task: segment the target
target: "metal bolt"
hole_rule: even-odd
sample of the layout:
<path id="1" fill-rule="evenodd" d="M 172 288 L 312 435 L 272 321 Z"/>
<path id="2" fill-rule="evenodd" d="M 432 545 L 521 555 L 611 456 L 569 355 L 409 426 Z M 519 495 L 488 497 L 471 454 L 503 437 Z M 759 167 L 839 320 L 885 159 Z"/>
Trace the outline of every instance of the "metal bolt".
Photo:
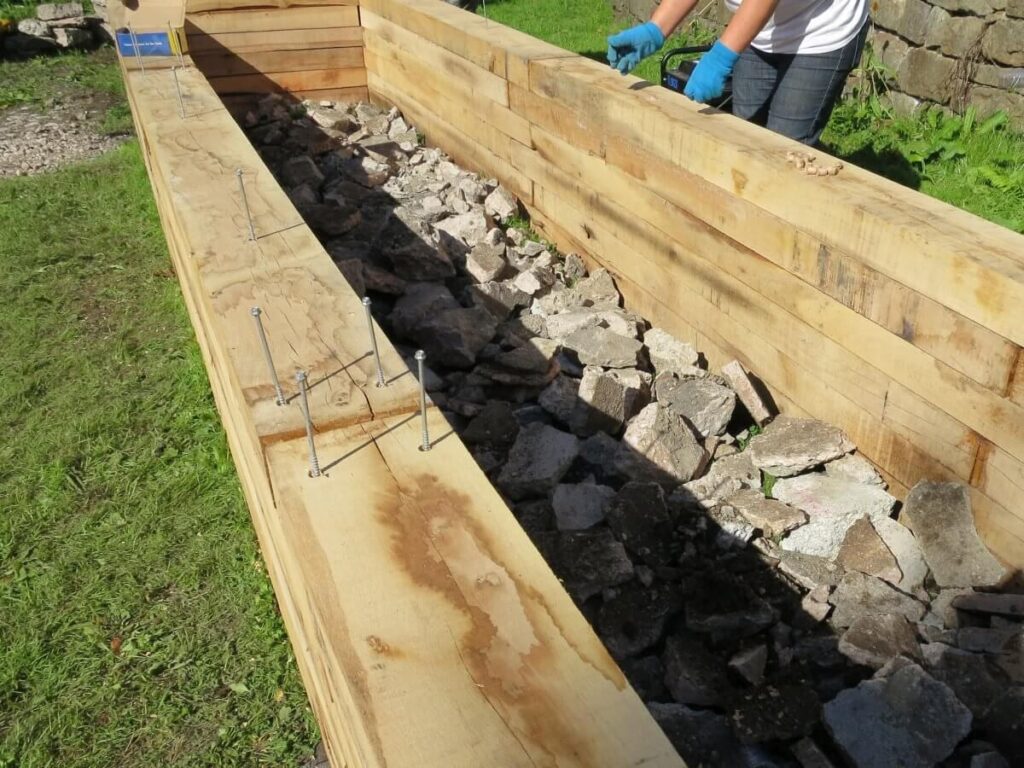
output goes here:
<path id="1" fill-rule="evenodd" d="M 371 310 L 372 303 L 370 297 L 365 297 L 362 301 L 365 310 L 366 318 L 372 350 L 375 361 L 377 373 L 377 387 L 385 387 L 386 383 L 377 343 Z"/>
<path id="2" fill-rule="evenodd" d="M 313 431 L 313 425 L 310 414 L 307 392 L 308 388 L 307 383 L 307 374 L 303 371 L 298 371 L 295 376 L 300 389 L 302 409 L 305 422 L 310 459 L 310 475 L 315 478 L 320 476 L 321 472 L 315 446 Z"/>
<path id="3" fill-rule="evenodd" d="M 139 45 L 137 36 L 130 23 L 128 27 L 129 34 L 138 64 L 143 75 L 145 75 L 145 68 L 143 59 Z"/>
<path id="4" fill-rule="evenodd" d="M 176 89 L 179 108 L 180 118 L 185 119 L 185 110 L 177 68 L 171 66 L 171 70 Z"/>
<path id="5" fill-rule="evenodd" d="M 276 392 L 276 404 L 280 406 L 285 405 L 286 401 L 277 374 L 274 364 L 261 317 L 262 311 L 258 306 L 253 306 L 250 310 L 250 314 L 254 317 L 258 334 L 267 366 Z"/>
<path id="6" fill-rule="evenodd" d="M 420 450 L 425 451 L 431 450 L 429 435 L 427 416 L 427 403 L 425 382 L 424 365 L 426 354 L 423 350 L 418 350 L 414 356 L 418 366 L 418 373 L 420 388 L 420 407 L 422 422 L 422 442 Z"/>
<path id="7" fill-rule="evenodd" d="M 242 169 L 237 169 L 235 173 L 239 186 L 240 193 L 247 219 L 249 231 L 249 240 L 254 242 L 257 238 L 255 228 L 246 194 Z"/>

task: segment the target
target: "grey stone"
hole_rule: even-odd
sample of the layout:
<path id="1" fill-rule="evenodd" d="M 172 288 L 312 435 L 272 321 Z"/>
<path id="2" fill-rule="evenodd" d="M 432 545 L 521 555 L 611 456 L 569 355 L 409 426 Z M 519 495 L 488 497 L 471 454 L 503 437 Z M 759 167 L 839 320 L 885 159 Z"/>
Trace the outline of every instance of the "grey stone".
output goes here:
<path id="1" fill-rule="evenodd" d="M 592 466 L 603 468 L 610 465 L 618 449 L 619 441 L 603 432 L 592 436 L 582 441 L 580 448 L 580 458 Z"/>
<path id="2" fill-rule="evenodd" d="M 621 298 L 609 273 L 603 269 L 598 269 L 572 287 L 559 291 L 553 291 L 535 302 L 532 309 L 535 313 L 547 316 L 575 309 L 616 309 L 620 306 Z"/>
<path id="3" fill-rule="evenodd" d="M 919 45 L 923 44 L 927 36 L 932 18 L 932 6 L 922 0 L 901 0 L 903 11 L 895 29 L 903 38 Z"/>
<path id="4" fill-rule="evenodd" d="M 430 316 L 447 310 L 459 308 L 459 304 L 445 286 L 434 283 L 422 282 L 408 284 L 404 295 L 398 299 L 390 315 L 391 325 L 399 336 L 412 339 L 415 335 L 417 328 Z"/>
<path id="5" fill-rule="evenodd" d="M 979 653 L 986 653 L 996 655 L 1002 653 L 1004 649 L 1018 641 L 1024 632 L 1020 627 L 999 628 L 987 627 L 962 627 L 956 633 L 956 644 L 962 650 Z"/>
<path id="6" fill-rule="evenodd" d="M 541 267 L 535 265 L 521 272 L 512 279 L 512 284 L 518 289 L 531 296 L 535 296 L 553 285 L 555 281 L 554 271 L 547 267 Z"/>
<path id="7" fill-rule="evenodd" d="M 731 714 L 733 729 L 741 743 L 751 744 L 770 741 L 782 741 L 808 736 L 820 720 L 821 704 L 817 694 L 810 686 L 798 683 L 767 684 L 752 691 L 740 694 Z"/>
<path id="8" fill-rule="evenodd" d="M 685 491 L 698 500 L 710 499 L 723 501 L 728 499 L 731 495 L 743 489 L 759 489 L 761 485 L 760 471 L 754 467 L 747 452 L 744 452 L 716 460 L 709 467 L 707 474 L 684 485 Z"/>
<path id="9" fill-rule="evenodd" d="M 893 555 L 877 533 L 869 518 L 861 517 L 848 529 L 835 561 L 848 570 L 855 570 L 884 580 L 894 585 L 898 585 L 902 579 L 902 574 Z"/>
<path id="10" fill-rule="evenodd" d="M 474 209 L 464 213 L 445 218 L 434 224 L 435 229 L 441 237 L 442 246 L 457 252 L 467 252 L 478 245 L 486 236 L 489 229 L 488 223 L 482 210 Z M 462 248 L 453 248 L 451 242 L 445 239 L 444 234 L 462 245 Z"/>
<path id="11" fill-rule="evenodd" d="M 635 340 L 600 327 L 588 327 L 574 332 L 564 339 L 564 344 L 567 349 L 574 351 L 582 364 L 616 368 L 633 368 L 639 364 L 642 344 Z"/>
<path id="12" fill-rule="evenodd" d="M 926 617 L 925 622 L 937 627 L 956 628 L 961 625 L 959 613 L 953 606 L 954 600 L 959 596 L 972 594 L 973 590 L 969 588 L 955 588 L 953 589 L 943 589 L 931 600 L 930 611 Z"/>
<path id="13" fill-rule="evenodd" d="M 920 48 L 911 48 L 901 66 L 897 78 L 900 89 L 913 96 L 944 104 L 948 102 L 950 95 L 950 87 L 956 66 L 956 61 L 933 51 Z"/>
<path id="14" fill-rule="evenodd" d="M 569 425 L 572 420 L 577 405 L 579 382 L 573 378 L 563 375 L 558 375 L 539 396 L 539 404 L 549 413 L 564 424 Z"/>
<path id="15" fill-rule="evenodd" d="M 1012 18 L 1024 18 L 1024 0 L 1007 0 L 1005 9 L 1006 15 Z"/>
<path id="16" fill-rule="evenodd" d="M 789 534 L 782 542 L 783 549 L 835 559 L 849 528 L 860 518 L 866 516 L 872 520 L 889 516 L 897 500 L 880 488 L 836 479 L 820 473 L 776 480 L 771 493 L 777 499 L 804 511 L 808 516 L 808 523 Z"/>
<path id="17" fill-rule="evenodd" d="M 882 668 L 897 655 L 918 660 L 922 658 L 914 627 L 905 617 L 893 614 L 877 614 L 864 616 L 855 620 L 839 640 L 838 650 L 851 662 L 876 669 Z"/>
<path id="18" fill-rule="evenodd" d="M 404 279 L 418 281 L 440 280 L 453 276 L 455 272 L 452 263 L 446 255 L 434 245 L 428 224 L 411 209 L 400 205 L 391 211 L 384 227 L 375 242 L 375 248 L 391 265 L 396 274 Z"/>
<path id="19" fill-rule="evenodd" d="M 527 313 L 518 317 L 512 318 L 502 323 L 499 329 L 499 334 L 509 343 L 519 343 L 545 336 L 544 321 L 541 317 Z"/>
<path id="20" fill-rule="evenodd" d="M 978 16 L 987 16 L 991 14 L 995 11 L 1001 10 L 1007 7 L 1007 0 L 931 0 L 933 4 L 948 11 L 963 14 L 970 14 Z"/>
<path id="21" fill-rule="evenodd" d="M 963 57 L 981 40 L 988 25 L 988 20 L 976 17 L 966 16 L 950 17 L 946 12 L 939 9 L 933 9 L 933 25 L 929 32 L 926 43 L 930 47 L 937 46 L 943 54 L 953 57 Z"/>
<path id="22" fill-rule="evenodd" d="M 637 658 L 630 658 L 622 659 L 619 664 L 628 681 L 642 701 L 656 701 L 664 699 L 668 694 L 664 684 L 664 669 L 659 656 L 650 655 Z"/>
<path id="23" fill-rule="evenodd" d="M 901 574 L 900 580 L 895 585 L 904 592 L 912 593 L 921 588 L 928 574 L 928 567 L 922 550 L 912 532 L 899 522 L 887 517 L 877 517 L 872 520 L 873 527 L 895 559 Z"/>
<path id="24" fill-rule="evenodd" d="M 699 361 L 699 354 L 691 345 L 676 338 L 662 329 L 653 327 L 644 333 L 643 341 L 652 365 L 656 373 L 669 372 L 675 372 L 688 373 L 692 370 L 697 368 Z"/>
<path id="25" fill-rule="evenodd" d="M 316 205 L 321 202 L 320 196 L 314 187 L 307 183 L 303 183 L 288 190 L 287 193 L 292 203 L 300 210 L 304 210 L 310 206 Z"/>
<path id="26" fill-rule="evenodd" d="M 714 655 L 705 649 L 702 643 L 690 637 L 676 635 L 668 638 L 663 658 L 666 675 L 665 682 L 672 696 L 678 703 L 699 706 L 722 706 L 726 704 L 732 692 L 725 665 Z"/>
<path id="27" fill-rule="evenodd" d="M 596 310 L 585 309 L 570 311 L 548 316 L 546 320 L 546 332 L 549 337 L 563 339 L 578 330 L 590 327 L 601 327 L 632 339 L 638 338 L 642 321 L 635 316 L 620 309 L 610 309 Z"/>
<path id="28" fill-rule="evenodd" d="M 72 3 L 45 4 L 41 4 L 36 7 L 36 17 L 43 21 L 50 21 L 71 18 L 80 17 L 84 15 L 83 5 L 78 2 L 70 2 Z"/>
<path id="29" fill-rule="evenodd" d="M 478 353 L 493 338 L 497 325 L 496 320 L 484 310 L 477 308 L 460 308 L 445 310 L 435 315 L 428 315 L 410 335 L 426 352 L 429 360 L 437 364 L 453 368 L 470 368 L 475 364 Z"/>
<path id="30" fill-rule="evenodd" d="M 762 426 L 774 416 L 773 409 L 763 396 L 761 392 L 739 361 L 733 360 L 721 368 L 721 372 L 751 417 L 757 425 Z"/>
<path id="31" fill-rule="evenodd" d="M 606 528 L 592 531 L 564 532 L 543 535 L 534 540 L 545 558 L 562 580 L 568 592 L 578 601 L 582 602 L 606 589 L 626 583 L 635 577 L 634 567 L 623 546 Z"/>
<path id="32" fill-rule="evenodd" d="M 794 552 L 780 551 L 779 556 L 779 570 L 798 584 L 809 590 L 813 590 L 822 586 L 837 586 L 845 575 L 845 570 L 840 566 L 825 558 Z"/>
<path id="33" fill-rule="evenodd" d="M 732 639 L 754 635 L 771 626 L 779 618 L 770 605 L 747 585 L 732 576 L 704 573 L 694 581 L 686 602 L 686 628 L 694 632 Z"/>
<path id="34" fill-rule="evenodd" d="M 982 50 L 986 57 L 996 62 L 1013 67 L 1024 67 L 1024 19 L 1005 18 L 995 21 L 989 28 L 984 38 Z"/>
<path id="35" fill-rule="evenodd" d="M 725 500 L 767 537 L 779 537 L 807 522 L 807 515 L 802 511 L 779 501 L 767 499 L 761 491 L 756 489 L 744 489 L 729 495 Z"/>
<path id="36" fill-rule="evenodd" d="M 924 658 L 930 672 L 934 677 L 950 687 L 964 705 L 977 717 L 982 717 L 994 701 L 1006 687 L 1005 681 L 997 669 L 990 665 L 984 656 L 960 650 L 941 643 L 929 643 L 922 648 Z"/>
<path id="37" fill-rule="evenodd" d="M 957 610 L 1000 616 L 1010 617 L 1018 620 L 1024 618 L 1024 594 L 998 593 L 972 593 L 955 597 L 952 604 Z"/>
<path id="38" fill-rule="evenodd" d="M 877 27 L 871 37 L 873 51 L 889 73 L 894 74 L 899 71 L 908 52 L 911 48 L 904 40 L 896 35 L 886 33 Z"/>
<path id="39" fill-rule="evenodd" d="M 970 711 L 960 703 L 948 687 L 932 678 L 917 665 L 909 663 L 887 678 L 866 680 L 855 688 L 844 691 L 824 707 L 824 725 L 853 768 L 930 768 L 950 755 L 960 741 L 970 730 L 972 719 Z"/>
<path id="40" fill-rule="evenodd" d="M 288 158 L 281 167 L 281 179 L 286 187 L 296 187 L 305 184 L 317 191 L 324 181 L 324 177 L 314 160 L 306 155 Z"/>
<path id="41" fill-rule="evenodd" d="M 518 204 L 516 198 L 503 187 L 499 185 L 488 195 L 484 201 L 485 212 L 499 221 L 506 221 L 517 213 L 518 209 Z"/>
<path id="42" fill-rule="evenodd" d="M 468 444 L 495 444 L 499 445 L 512 444 L 515 440 L 519 431 L 519 424 L 514 414 L 510 404 L 502 401 L 490 401 L 483 408 L 478 415 L 473 418 L 462 432 L 461 437 Z"/>
<path id="43" fill-rule="evenodd" d="M 814 740 L 808 737 L 800 740 L 789 747 L 801 768 L 836 768 L 825 753 L 817 744 Z"/>
<path id="44" fill-rule="evenodd" d="M 996 752 L 989 751 L 971 756 L 970 768 L 1012 768 L 1003 756 Z"/>
<path id="45" fill-rule="evenodd" d="M 17 30 L 22 34 L 38 37 L 53 38 L 53 33 L 49 25 L 46 23 L 37 19 L 27 18 L 19 21 L 17 25 Z"/>
<path id="46" fill-rule="evenodd" d="M 997 88 L 978 86 L 972 88 L 969 95 L 969 101 L 978 111 L 979 116 L 986 117 L 998 111 L 1006 112 L 1012 122 L 1016 124 L 1024 124 L 1024 96 L 1019 92 L 1024 86 L 1024 81 L 1016 85 Z"/>
<path id="47" fill-rule="evenodd" d="M 748 762 L 744 751 L 734 735 L 726 717 L 707 710 L 696 709 L 677 704 L 649 703 L 648 707 L 653 717 L 687 765 L 695 768 L 717 766 L 728 766 L 732 768 L 746 768 Z"/>
<path id="48" fill-rule="evenodd" d="M 355 294 L 360 297 L 365 296 L 366 290 L 366 286 L 364 276 L 364 262 L 358 259 L 349 259 L 336 262 L 340 272 Z"/>
<path id="49" fill-rule="evenodd" d="M 714 382 L 704 379 L 681 379 L 671 376 L 658 376 L 656 387 L 656 397 L 659 402 L 685 418 L 701 436 L 708 437 L 723 434 L 731 418 L 735 408 L 736 396 L 735 392 Z"/>
<path id="50" fill-rule="evenodd" d="M 508 461 L 498 478 L 497 485 L 513 500 L 550 493 L 568 470 L 578 454 L 578 439 L 572 435 L 549 426 L 535 423 L 524 427 L 520 432 L 510 452 Z"/>
<path id="51" fill-rule="evenodd" d="M 768 646 L 762 643 L 740 651 L 733 655 L 727 665 L 750 684 L 756 686 L 760 685 L 764 679 L 764 675 L 768 656 Z"/>
<path id="52" fill-rule="evenodd" d="M 302 210 L 304 219 L 320 238 L 334 238 L 344 236 L 358 226 L 362 218 L 359 210 L 353 206 L 344 207 L 330 204 L 314 204 L 304 206 Z"/>
<path id="53" fill-rule="evenodd" d="M 614 462 L 615 472 L 635 480 L 652 480 L 663 484 L 674 485 L 687 482 L 702 473 L 709 459 L 707 451 L 680 417 L 654 402 L 646 407 L 635 417 L 628 424 Z"/>
<path id="54" fill-rule="evenodd" d="M 372 264 L 364 263 L 363 272 L 364 283 L 367 290 L 388 295 L 399 296 L 403 295 L 407 289 L 407 283 L 387 270 Z"/>
<path id="55" fill-rule="evenodd" d="M 674 523 L 666 503 L 663 489 L 655 483 L 629 482 L 622 487 L 608 506 L 606 511 L 609 527 L 618 540 L 641 561 L 652 567 L 668 566 L 673 560 L 673 544 L 672 540 Z"/>
<path id="56" fill-rule="evenodd" d="M 913 622 L 919 621 L 925 614 L 925 606 L 914 598 L 900 592 L 889 584 L 877 578 L 852 570 L 844 575 L 830 599 L 835 608 L 831 621 L 836 627 L 849 627 L 859 618 L 870 615 L 893 614 L 902 616 Z"/>
<path id="57" fill-rule="evenodd" d="M 470 286 L 469 292 L 475 306 L 479 306 L 487 311 L 500 322 L 506 320 L 515 309 L 528 306 L 530 302 L 530 296 L 512 286 L 509 281 L 493 281 Z"/>
<path id="58" fill-rule="evenodd" d="M 92 32 L 86 29 L 60 27 L 56 27 L 53 31 L 55 39 L 59 47 L 74 50 L 89 48 L 94 42 Z"/>
<path id="59" fill-rule="evenodd" d="M 819 465 L 833 460 L 853 450 L 854 446 L 842 431 L 821 421 L 784 416 L 779 416 L 760 434 L 752 438 L 747 448 L 753 465 L 776 477 L 786 477 L 798 474 Z"/>
<path id="60" fill-rule="evenodd" d="M 607 508 L 616 495 L 616 491 L 607 486 L 590 483 L 580 484 L 561 484 L 555 487 L 552 499 L 552 507 L 555 515 L 556 525 L 559 530 L 582 530 L 593 527 L 605 519 Z"/>
<path id="61" fill-rule="evenodd" d="M 635 583 L 622 586 L 615 596 L 605 600 L 598 614 L 596 625 L 598 633 L 612 655 L 618 660 L 641 654 L 656 646 L 663 639 L 668 621 L 682 609 L 682 598 L 676 589 L 663 585 L 649 589 Z"/>
<path id="62" fill-rule="evenodd" d="M 824 473 L 833 478 L 885 488 L 884 480 L 871 463 L 861 456 L 854 454 L 850 454 L 824 464 Z"/>
<path id="63" fill-rule="evenodd" d="M 995 745 L 1011 766 L 1024 766 L 1024 686 L 1015 686 L 1005 690 L 991 705 L 984 716 L 977 723 L 980 735 Z"/>
<path id="64" fill-rule="evenodd" d="M 621 430 L 625 422 L 637 414 L 650 400 L 650 374 L 633 369 L 604 371 L 598 368 L 587 367 L 579 386 L 576 405 L 571 421 L 571 427 L 577 435 L 588 436 L 600 431 L 616 434 Z"/>
<path id="65" fill-rule="evenodd" d="M 725 550 L 736 548 L 741 549 L 746 547 L 755 536 L 757 529 L 731 505 L 724 504 L 713 506 L 706 510 L 706 518 L 715 534 L 715 543 L 718 548 Z"/>
<path id="66" fill-rule="evenodd" d="M 984 587 L 996 585 L 1009 574 L 983 544 L 975 528 L 968 487 L 960 483 L 942 483 L 921 481 L 909 493 L 901 515 L 921 546 L 936 583 L 941 587 Z"/>
<path id="67" fill-rule="evenodd" d="M 505 249 L 503 245 L 491 245 L 483 242 L 476 245 L 466 257 L 466 271 L 478 282 L 483 283 L 500 280 L 511 270 L 504 256 Z"/>

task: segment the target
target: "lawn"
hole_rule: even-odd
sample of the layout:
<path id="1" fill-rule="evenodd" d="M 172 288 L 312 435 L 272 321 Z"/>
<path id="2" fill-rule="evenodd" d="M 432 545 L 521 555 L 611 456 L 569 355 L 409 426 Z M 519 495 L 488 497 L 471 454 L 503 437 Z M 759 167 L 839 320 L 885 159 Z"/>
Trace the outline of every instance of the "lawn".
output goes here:
<path id="1" fill-rule="evenodd" d="M 0 706 L 0 764 L 3 768 L 181 766 L 296 766 L 317 741 L 315 727 L 256 543 L 202 363 L 167 254 L 138 147 L 132 142 L 98 160 L 47 175 L 0 181 L 0 434 Z M 0 93 L 22 104 L 44 101 L 48 81 L 35 67 L 68 67 L 86 89 L 115 79 L 114 64 L 69 58 L 0 67 Z"/>

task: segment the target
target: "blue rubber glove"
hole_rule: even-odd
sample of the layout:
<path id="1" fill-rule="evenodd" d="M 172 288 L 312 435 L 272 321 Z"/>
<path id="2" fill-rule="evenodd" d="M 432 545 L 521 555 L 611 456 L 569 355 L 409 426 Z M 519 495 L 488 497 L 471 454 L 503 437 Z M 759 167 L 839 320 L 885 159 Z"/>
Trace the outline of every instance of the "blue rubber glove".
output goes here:
<path id="1" fill-rule="evenodd" d="M 735 65 L 740 56 L 721 42 L 717 41 L 708 53 L 703 55 L 688 80 L 684 91 L 684 95 L 699 103 L 705 103 L 720 96 L 723 92 L 725 84 Z"/>
<path id="2" fill-rule="evenodd" d="M 654 22 L 647 22 L 621 32 L 608 38 L 608 50 L 607 55 L 608 63 L 622 74 L 627 74 L 637 66 L 641 60 L 657 52 L 664 45 L 665 39 L 659 27 Z"/>

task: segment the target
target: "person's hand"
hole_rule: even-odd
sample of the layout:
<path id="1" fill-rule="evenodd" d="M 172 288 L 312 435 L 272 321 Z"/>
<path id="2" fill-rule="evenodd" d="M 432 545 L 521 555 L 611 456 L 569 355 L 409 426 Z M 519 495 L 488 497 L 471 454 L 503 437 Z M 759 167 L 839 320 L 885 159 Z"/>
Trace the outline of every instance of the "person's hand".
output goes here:
<path id="1" fill-rule="evenodd" d="M 705 103 L 722 95 L 727 78 L 731 74 L 739 55 L 718 40 L 714 45 L 711 50 L 700 58 L 684 89 L 684 95 L 699 103 Z"/>
<path id="2" fill-rule="evenodd" d="M 665 42 L 665 38 L 659 27 L 653 22 L 647 22 L 621 32 L 608 38 L 608 50 L 607 55 L 608 63 L 624 75 L 636 67 L 640 60 L 649 56 L 661 49 Z"/>

